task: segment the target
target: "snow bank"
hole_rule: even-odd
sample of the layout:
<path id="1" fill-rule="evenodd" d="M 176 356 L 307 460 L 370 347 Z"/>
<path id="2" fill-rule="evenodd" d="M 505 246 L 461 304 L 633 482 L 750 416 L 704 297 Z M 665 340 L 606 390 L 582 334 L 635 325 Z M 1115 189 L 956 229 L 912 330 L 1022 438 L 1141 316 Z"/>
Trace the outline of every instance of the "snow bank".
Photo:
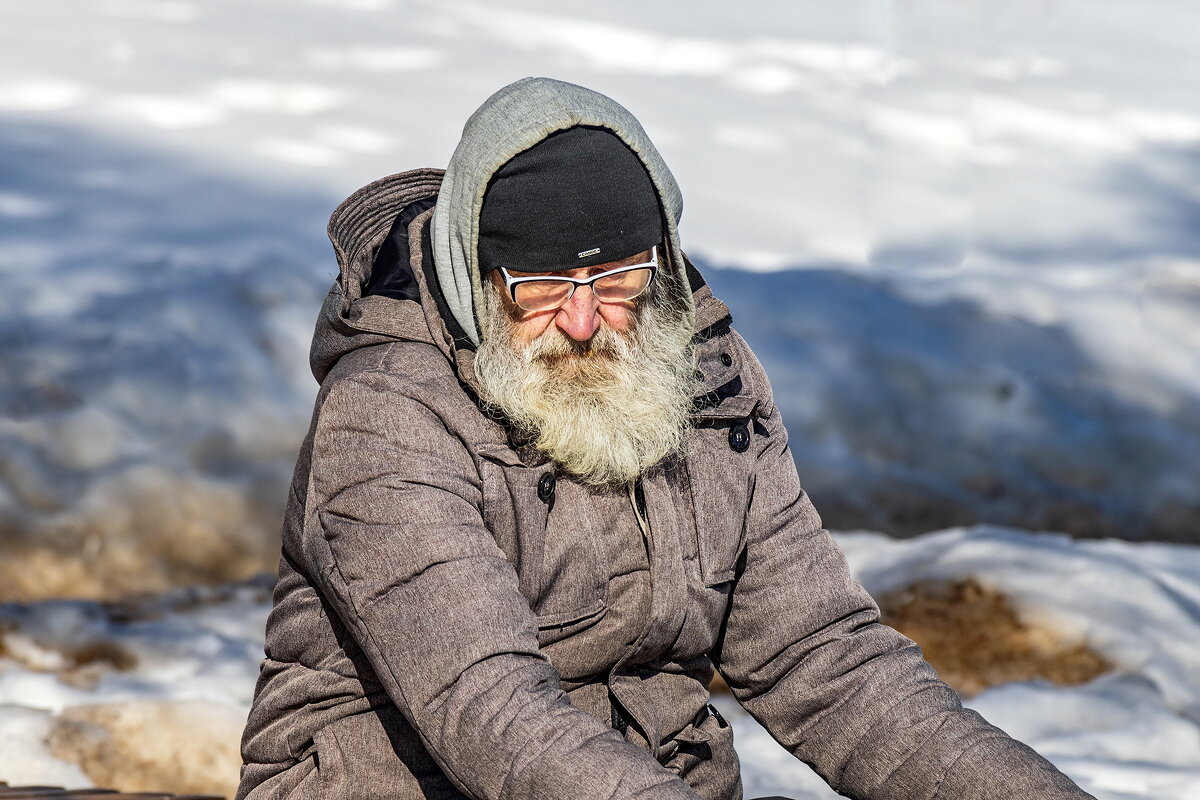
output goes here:
<path id="1" fill-rule="evenodd" d="M 1119 672 L 1137 674 L 1154 685 L 1166 706 L 1174 712 L 1200 722 L 1200 650 L 1193 646 L 1200 617 L 1200 550 L 1192 546 L 1144 543 L 1136 547 L 1117 541 L 1075 541 L 1063 535 L 1035 534 L 988 526 L 948 530 L 901 543 L 879 534 L 844 535 L 839 540 L 857 577 L 876 598 L 916 581 L 946 581 L 971 576 L 1009 596 L 1022 618 L 1061 631 L 1065 638 L 1083 642 L 1116 665 Z"/>
<path id="2" fill-rule="evenodd" d="M 1144 800 L 1200 796 L 1200 655 L 1194 645 L 1200 632 L 1200 547 L 1161 544 L 1133 544 L 1117 541 L 1080 542 L 1061 536 L 979 526 L 897 541 L 876 533 L 847 533 L 836 536 L 857 579 L 877 597 L 916 582 L 975 578 L 1009 596 L 1025 619 L 1057 631 L 1065 640 L 1081 640 L 1117 665 L 1114 672 L 1082 686 L 1060 687 L 1041 681 L 995 686 L 964 703 L 1013 736 L 1032 746 L 1101 800 Z M 795 761 L 727 697 L 718 705 L 734 724 L 747 796 L 781 794 L 806 800 L 837 797 L 805 766 Z"/>
<path id="3" fill-rule="evenodd" d="M 53 715 L 48 711 L 12 704 L 2 704 L 0 708 L 0 774 L 3 780 L 12 785 L 53 785 L 79 787 L 92 785 L 78 765 L 55 757 L 48 748 L 47 741 L 54 726 Z"/>
<path id="4" fill-rule="evenodd" d="M 1158 409 L 1130 400 L 1068 326 L 1038 324 L 995 312 L 972 300 L 913 295 L 886 278 L 830 267 L 762 274 L 716 269 L 706 271 L 715 292 L 731 306 L 735 323 L 765 365 L 788 427 L 801 479 L 832 528 L 863 527 L 903 534 L 987 519 L 1033 529 L 1066 531 L 1080 536 L 1171 537 L 1193 542 L 1200 523 L 1190 497 L 1200 483 L 1184 476 L 1200 475 L 1200 393 L 1174 391 L 1170 408 Z"/>
<path id="5" fill-rule="evenodd" d="M 263 653 L 263 639 L 273 580 L 264 576 L 244 583 L 176 590 L 105 605 L 84 600 L 0 605 L 0 779 L 11 783 L 75 786 L 117 786 L 127 791 L 156 790 L 234 795 L 240 763 L 239 744 Z"/>
<path id="6" fill-rule="evenodd" d="M 921 581 L 949 581 L 972 577 L 1010 597 L 1025 619 L 1058 632 L 1063 639 L 1084 641 L 1116 665 L 1113 672 L 1082 686 L 1060 687 L 1041 681 L 1002 685 L 983 692 L 966 703 L 1017 738 L 1027 742 L 1103 800 L 1152 800 L 1200 796 L 1200 657 L 1192 644 L 1200 638 L 1200 547 L 1113 541 L 1080 542 L 1062 537 L 978 525 L 897 542 L 878 533 L 845 533 L 837 536 L 855 574 L 876 596 Z M 236 741 L 250 702 L 260 660 L 271 581 L 174 592 L 120 605 L 79 601 L 0 605 L 0 780 L 80 785 L 104 776 L 121 785 L 181 786 L 190 773 L 161 772 L 161 759 L 181 750 L 214 781 L 232 781 L 237 767 Z M 784 752 L 726 696 L 716 701 L 735 728 L 748 796 L 778 793 L 807 800 L 834 796 L 808 768 Z"/>

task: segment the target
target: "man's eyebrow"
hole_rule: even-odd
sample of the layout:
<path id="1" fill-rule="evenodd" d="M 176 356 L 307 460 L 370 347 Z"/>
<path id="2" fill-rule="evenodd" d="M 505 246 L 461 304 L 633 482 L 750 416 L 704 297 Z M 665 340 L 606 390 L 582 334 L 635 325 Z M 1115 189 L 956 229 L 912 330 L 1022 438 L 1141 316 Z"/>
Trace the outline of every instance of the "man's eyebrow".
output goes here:
<path id="1" fill-rule="evenodd" d="M 513 278 L 533 277 L 567 277 L 561 273 L 572 271 L 577 268 L 566 268 L 559 270 L 555 270 L 535 272 L 527 272 L 523 271 L 515 272 L 510 270 L 511 274 Z"/>
<path id="2" fill-rule="evenodd" d="M 593 274 L 639 263 L 643 261 L 641 254 L 600 265 L 594 265 L 587 267 L 568 267 L 558 270 L 538 272 L 527 272 L 513 273 L 513 278 L 522 277 L 570 277 L 562 274 L 579 270 L 587 270 Z"/>

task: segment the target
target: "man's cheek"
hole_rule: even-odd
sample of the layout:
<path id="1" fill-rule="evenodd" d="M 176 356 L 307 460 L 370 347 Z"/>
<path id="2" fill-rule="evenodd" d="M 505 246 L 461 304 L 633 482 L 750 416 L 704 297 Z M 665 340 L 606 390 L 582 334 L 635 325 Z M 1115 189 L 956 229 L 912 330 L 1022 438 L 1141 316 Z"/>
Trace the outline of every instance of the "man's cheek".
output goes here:
<path id="1" fill-rule="evenodd" d="M 600 313 L 602 325 L 607 325 L 611 328 L 618 331 L 625 331 L 631 328 L 635 314 L 632 305 L 618 304 L 602 305 Z"/>

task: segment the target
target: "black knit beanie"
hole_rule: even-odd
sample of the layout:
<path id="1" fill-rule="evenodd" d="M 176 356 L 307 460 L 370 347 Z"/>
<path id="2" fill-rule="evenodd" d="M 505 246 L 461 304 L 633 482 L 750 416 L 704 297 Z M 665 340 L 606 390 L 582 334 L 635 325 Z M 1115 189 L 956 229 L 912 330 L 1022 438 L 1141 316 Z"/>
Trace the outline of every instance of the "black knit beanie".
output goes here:
<path id="1" fill-rule="evenodd" d="M 483 274 L 502 266 L 511 271 L 539 272 L 591 266 L 629 257 L 660 243 L 663 233 L 658 195 L 640 158 L 615 134 L 600 127 L 576 126 L 553 134 L 509 160 L 494 173 L 485 194 L 479 220 L 478 258 Z"/>

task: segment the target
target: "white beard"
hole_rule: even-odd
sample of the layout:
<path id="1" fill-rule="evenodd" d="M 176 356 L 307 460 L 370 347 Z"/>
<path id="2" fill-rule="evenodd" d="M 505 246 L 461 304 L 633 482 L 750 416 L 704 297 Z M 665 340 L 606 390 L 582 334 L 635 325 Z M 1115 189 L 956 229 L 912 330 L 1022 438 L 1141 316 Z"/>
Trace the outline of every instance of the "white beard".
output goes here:
<path id="1" fill-rule="evenodd" d="M 621 484 L 634 479 L 681 448 L 690 425 L 690 407 L 698 383 L 694 371 L 690 328 L 675 304 L 660 297 L 660 283 L 638 303 L 631 330 L 621 333 L 603 323 L 589 342 L 579 343 L 569 338 L 552 323 L 542 335 L 527 344 L 513 340 L 513 321 L 497 295 L 481 315 L 483 338 L 475 356 L 475 371 L 488 397 L 519 429 L 531 436 L 535 447 L 580 481 L 593 485 Z"/>

